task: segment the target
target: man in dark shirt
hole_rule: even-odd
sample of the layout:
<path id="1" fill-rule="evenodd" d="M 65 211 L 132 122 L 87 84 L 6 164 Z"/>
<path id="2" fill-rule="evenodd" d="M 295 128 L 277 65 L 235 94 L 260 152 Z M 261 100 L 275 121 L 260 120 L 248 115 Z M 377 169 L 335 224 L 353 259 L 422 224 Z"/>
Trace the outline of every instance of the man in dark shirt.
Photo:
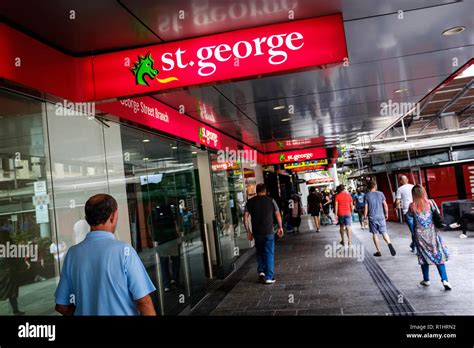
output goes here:
<path id="1" fill-rule="evenodd" d="M 259 274 L 259 280 L 267 284 L 271 284 L 275 283 L 274 274 L 274 248 L 275 234 L 273 230 L 273 217 L 275 217 L 278 223 L 278 228 L 277 235 L 282 238 L 283 234 L 282 221 L 279 208 L 277 204 L 271 197 L 267 196 L 266 185 L 262 183 L 257 185 L 256 189 L 257 195 L 248 201 L 245 208 L 244 219 L 248 239 L 251 240 L 255 239 L 256 252 L 258 265 L 257 270 Z M 252 229 L 250 229 L 249 222 L 249 214 L 251 218 Z"/>

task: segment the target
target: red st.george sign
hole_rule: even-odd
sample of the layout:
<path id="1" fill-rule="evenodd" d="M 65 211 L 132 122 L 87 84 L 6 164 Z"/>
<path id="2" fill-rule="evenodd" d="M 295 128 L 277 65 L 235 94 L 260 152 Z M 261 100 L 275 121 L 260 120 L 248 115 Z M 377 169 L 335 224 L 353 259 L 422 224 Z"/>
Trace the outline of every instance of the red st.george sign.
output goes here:
<path id="1" fill-rule="evenodd" d="M 266 165 L 276 164 L 289 163 L 305 161 L 320 159 L 326 158 L 326 148 L 322 147 L 316 147 L 318 148 L 313 148 L 274 153 L 270 153 L 266 154 Z"/>
<path id="2" fill-rule="evenodd" d="M 100 55 L 93 57 L 93 65 L 96 99 L 101 100 L 115 97 L 128 96 L 195 85 L 202 85 L 242 78 L 248 78 L 280 72 L 306 69 L 317 66 L 342 62 L 347 56 L 347 51 L 341 14 L 317 18 L 290 22 L 208 36 L 156 45 L 148 47 Z"/>

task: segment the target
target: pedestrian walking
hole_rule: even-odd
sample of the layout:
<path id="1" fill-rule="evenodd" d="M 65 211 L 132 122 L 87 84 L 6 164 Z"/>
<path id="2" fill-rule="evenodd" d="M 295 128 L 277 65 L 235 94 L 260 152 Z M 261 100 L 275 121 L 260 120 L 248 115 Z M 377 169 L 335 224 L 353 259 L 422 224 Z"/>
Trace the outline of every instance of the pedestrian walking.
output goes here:
<path id="1" fill-rule="evenodd" d="M 347 234 L 348 246 L 352 245 L 351 234 L 351 228 L 353 205 L 353 201 L 351 195 L 347 191 L 344 185 L 339 185 L 339 192 L 335 198 L 335 213 L 338 217 L 338 221 L 340 228 L 341 239 L 340 244 L 344 246 L 344 234 Z"/>
<path id="2" fill-rule="evenodd" d="M 257 268 L 259 281 L 269 284 L 275 283 L 274 272 L 274 255 L 275 233 L 273 229 L 273 218 L 275 217 L 278 223 L 278 228 L 277 233 L 278 237 L 282 237 L 283 233 L 282 220 L 279 207 L 273 198 L 267 196 L 267 192 L 265 184 L 259 183 L 256 188 L 257 195 L 249 200 L 246 205 L 244 215 L 244 221 L 247 233 L 248 241 L 255 239 L 255 243 L 257 258 Z M 251 218 L 251 229 L 249 222 L 249 215 Z"/>
<path id="3" fill-rule="evenodd" d="M 156 290 L 141 260 L 133 247 L 127 243 L 116 240 L 114 236 L 118 220 L 117 202 L 112 196 L 105 194 L 97 194 L 88 199 L 85 205 L 85 218 L 91 229 L 82 242 L 69 248 L 65 258 L 59 283 L 55 294 L 57 311 L 64 315 L 156 315 L 153 303 L 150 294 Z"/>
<path id="4" fill-rule="evenodd" d="M 367 228 L 366 227 L 366 219 L 364 214 L 365 202 L 365 193 L 363 192 L 362 191 L 361 187 L 357 187 L 357 192 L 353 195 L 354 203 L 358 215 L 360 226 L 361 224 L 361 229 Z"/>
<path id="5" fill-rule="evenodd" d="M 410 184 L 407 176 L 403 175 L 399 178 L 400 185 L 396 192 L 395 209 L 401 208 L 405 220 L 408 226 L 411 236 L 412 242 L 411 240 L 410 248 L 412 252 L 415 252 L 414 231 L 414 219 L 413 215 L 409 212 L 409 207 L 413 200 L 412 195 L 412 190 L 414 185 Z"/>
<path id="6" fill-rule="evenodd" d="M 377 183 L 373 180 L 369 184 L 370 190 L 365 196 L 364 218 L 368 219 L 369 227 L 369 231 L 372 235 L 376 250 L 374 256 L 378 257 L 382 256 L 380 248 L 380 244 L 378 238 L 378 234 L 381 234 L 387 244 L 392 256 L 396 256 L 396 252 L 391 242 L 387 232 L 386 221 L 388 218 L 388 207 L 385 196 L 381 191 L 377 191 Z"/>
<path id="7" fill-rule="evenodd" d="M 419 283 L 425 287 L 430 285 L 429 266 L 436 265 L 443 285 L 446 290 L 451 290 L 452 287 L 448 280 L 445 263 L 449 257 L 448 250 L 443 238 L 439 233 L 434 223 L 433 216 L 437 208 L 434 202 L 429 200 L 425 189 L 419 185 L 415 185 L 412 190 L 413 202 L 408 207 L 414 218 L 414 241 L 416 245 L 418 260 L 422 270 L 423 280 Z"/>
<path id="8" fill-rule="evenodd" d="M 313 218 L 314 224 L 316 228 L 316 232 L 320 232 L 320 216 L 321 212 L 323 209 L 322 202 L 322 198 L 321 194 L 317 191 L 315 187 L 314 186 L 309 188 L 309 194 L 307 200 L 308 212 L 311 216 Z"/>

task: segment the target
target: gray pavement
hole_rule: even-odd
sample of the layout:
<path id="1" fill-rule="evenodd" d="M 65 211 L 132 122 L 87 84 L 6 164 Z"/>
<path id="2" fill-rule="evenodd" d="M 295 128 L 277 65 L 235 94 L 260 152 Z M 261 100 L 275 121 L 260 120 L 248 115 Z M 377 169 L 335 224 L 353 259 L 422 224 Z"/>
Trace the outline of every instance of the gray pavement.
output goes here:
<path id="1" fill-rule="evenodd" d="M 458 238 L 459 232 L 442 232 L 452 253 L 452 258 L 447 264 L 448 277 L 453 287 L 453 291 L 445 291 L 441 284 L 435 266 L 431 270 L 431 286 L 427 288 L 420 286 L 421 272 L 415 255 L 409 250 L 409 232 L 404 224 L 388 223 L 389 233 L 397 253 L 396 257 L 391 256 L 385 244 L 381 239 L 383 257 L 376 258 L 372 256 L 375 251 L 370 232 L 361 229 L 358 223 L 352 224 L 355 236 L 353 249 L 336 246 L 340 239 L 338 226 L 323 226 L 320 233 L 315 233 L 308 218 L 303 218 L 301 233 L 289 235 L 277 242 L 275 264 L 277 282 L 271 286 L 257 283 L 256 262 L 255 257 L 251 258 L 243 270 L 226 295 L 212 311 L 210 315 L 400 315 L 399 304 L 404 303 L 409 315 L 474 315 L 474 284 L 472 278 L 474 271 L 474 233 L 467 233 L 471 237 L 463 240 Z M 397 298 L 399 303 L 390 302 L 390 296 Z"/>

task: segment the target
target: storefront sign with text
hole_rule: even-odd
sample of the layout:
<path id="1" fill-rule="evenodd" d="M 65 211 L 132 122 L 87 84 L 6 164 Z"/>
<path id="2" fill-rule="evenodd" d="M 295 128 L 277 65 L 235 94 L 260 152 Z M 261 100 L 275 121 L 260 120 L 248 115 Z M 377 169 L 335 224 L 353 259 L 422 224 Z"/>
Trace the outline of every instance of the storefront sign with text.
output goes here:
<path id="1" fill-rule="evenodd" d="M 222 140 L 225 136 L 219 132 L 188 116 L 180 113 L 176 110 L 150 97 L 141 97 L 139 98 L 127 99 L 115 102 L 105 103 L 96 106 L 100 111 L 109 113 L 154 129 L 180 137 L 184 139 L 205 145 L 220 150 L 222 146 L 238 147 L 230 137 L 225 145 Z"/>
<path id="2" fill-rule="evenodd" d="M 474 164 L 465 164 L 467 165 L 463 165 L 463 169 L 465 186 L 467 198 L 470 199 L 474 198 Z"/>
<path id="3" fill-rule="evenodd" d="M 93 57 L 94 78 L 96 98 L 100 100 L 114 97 L 127 96 L 194 85 L 198 85 L 288 71 L 292 71 L 330 64 L 342 63 L 347 57 L 347 51 L 343 26 L 342 16 L 338 14 L 329 16 L 283 23 L 172 42 L 136 49 L 104 54 Z"/>
<path id="4" fill-rule="evenodd" d="M 326 148 L 321 147 L 319 148 L 313 148 L 301 150 L 297 150 L 279 153 L 271 153 L 266 155 L 266 163 L 269 164 L 290 163 L 295 162 L 314 160 L 326 158 Z"/>

